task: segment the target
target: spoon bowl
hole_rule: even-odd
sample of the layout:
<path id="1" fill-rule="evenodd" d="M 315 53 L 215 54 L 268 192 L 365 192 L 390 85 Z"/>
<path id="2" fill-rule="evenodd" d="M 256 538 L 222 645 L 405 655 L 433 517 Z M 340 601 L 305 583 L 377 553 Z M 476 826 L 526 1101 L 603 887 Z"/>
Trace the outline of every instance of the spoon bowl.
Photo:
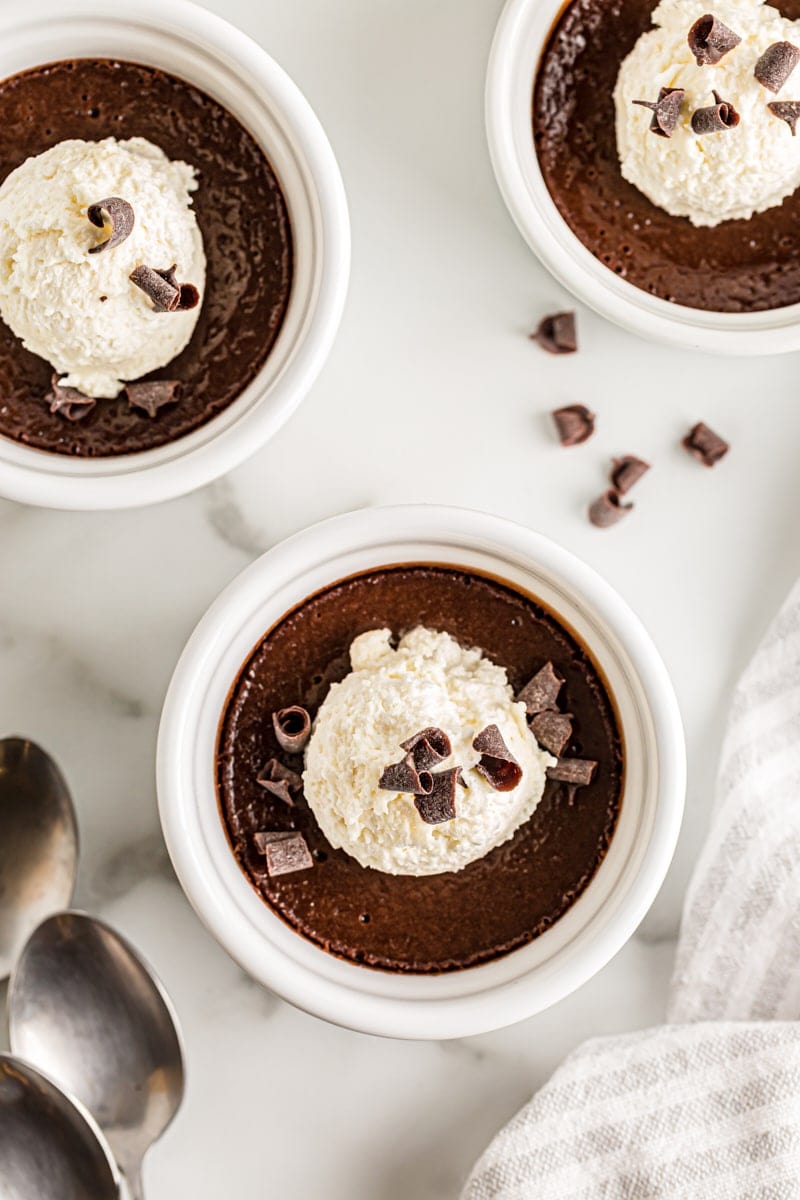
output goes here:
<path id="1" fill-rule="evenodd" d="M 18 737 L 0 739 L 0 981 L 9 976 L 19 953 L 33 930 L 49 915 L 69 906 L 74 890 L 78 857 L 78 837 L 75 813 L 67 784 L 52 758 L 34 742 Z"/>
<path id="2" fill-rule="evenodd" d="M 13 975 L 9 995 L 9 1031 L 12 1051 L 45 1070 L 91 1112 L 107 1139 L 134 1197 L 141 1196 L 140 1166 L 147 1150 L 164 1132 L 180 1106 L 184 1090 L 183 1058 L 173 1010 L 158 981 L 125 939 L 105 924 L 79 912 L 63 912 L 44 921 L 29 939 Z"/>
<path id="3" fill-rule="evenodd" d="M 0 1057 L 0 1192 L 4 1200 L 119 1200 L 119 1177 L 115 1166 L 92 1119 L 50 1081 L 26 1063 L 3 1053 Z"/>

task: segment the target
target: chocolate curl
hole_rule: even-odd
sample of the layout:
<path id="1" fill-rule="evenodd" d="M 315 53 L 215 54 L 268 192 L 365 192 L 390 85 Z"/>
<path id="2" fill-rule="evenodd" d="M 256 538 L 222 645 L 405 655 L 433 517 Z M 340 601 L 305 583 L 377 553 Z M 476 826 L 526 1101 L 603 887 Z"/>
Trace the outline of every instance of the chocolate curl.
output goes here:
<path id="1" fill-rule="evenodd" d="M 587 441 L 594 434 L 595 424 L 595 416 L 586 406 L 578 404 L 560 408 L 551 412 L 560 442 L 563 447 L 570 447 Z"/>
<path id="2" fill-rule="evenodd" d="M 422 820 L 427 824 L 438 824 L 454 820 L 456 816 L 456 795 L 458 783 L 462 783 L 460 766 L 440 772 L 432 776 L 433 786 L 429 795 L 415 796 L 414 804 Z"/>
<path id="3" fill-rule="evenodd" d="M 299 792 L 302 787 L 302 779 L 300 775 L 285 766 L 274 757 L 269 760 L 257 777 L 256 782 L 265 789 L 291 808 L 294 804 L 292 793 Z"/>
<path id="4" fill-rule="evenodd" d="M 547 768 L 546 774 L 549 779 L 576 786 L 586 786 L 592 782 L 598 767 L 598 761 L 575 758 L 559 758 L 556 764 Z"/>
<path id="5" fill-rule="evenodd" d="M 553 354 L 563 354 L 574 353 L 577 349 L 577 342 L 574 312 L 569 311 L 545 316 L 540 322 L 535 332 L 531 335 L 531 339 L 537 342 L 542 349 Z"/>
<path id="6" fill-rule="evenodd" d="M 773 44 L 768 47 L 757 61 L 754 70 L 755 77 L 761 85 L 771 92 L 776 93 L 781 89 L 795 69 L 800 59 L 800 49 L 785 40 Z"/>
<path id="7" fill-rule="evenodd" d="M 690 431 L 682 441 L 682 444 L 687 451 L 700 462 L 707 467 L 712 467 L 726 455 L 730 448 L 729 444 L 712 430 L 704 422 L 698 422 Z"/>
<path id="8" fill-rule="evenodd" d="M 404 759 L 385 768 L 380 777 L 378 784 L 380 789 L 389 791 L 419 795 L 427 795 L 432 792 L 434 784 L 432 775 L 426 770 L 418 771 L 415 765 L 411 754 L 407 754 Z"/>
<path id="9" fill-rule="evenodd" d="M 650 125 L 650 132 L 662 137 L 670 138 L 677 127 L 685 95 L 685 90 L 680 88 L 661 88 L 656 102 L 650 102 L 642 100 L 633 100 L 633 104 L 652 110 L 653 115 Z"/>
<path id="10" fill-rule="evenodd" d="M 51 391 L 45 396 L 45 400 L 49 405 L 49 409 L 52 414 L 58 414 L 73 423 L 82 420 L 94 409 L 96 402 L 94 398 L 86 396 L 76 389 L 62 386 L 59 382 L 57 372 L 51 376 Z"/>
<path id="11" fill-rule="evenodd" d="M 596 528 L 607 528 L 615 525 L 633 510 L 633 504 L 623 504 L 617 491 L 612 488 L 606 491 L 591 504 L 589 510 L 589 520 Z"/>
<path id="12" fill-rule="evenodd" d="M 568 744 L 571 737 L 573 728 L 571 715 L 554 712 L 546 711 L 536 715 L 531 722 L 530 728 L 539 745 L 557 757 L 561 755 Z"/>
<path id="13" fill-rule="evenodd" d="M 534 716 L 542 712 L 555 709 L 558 696 L 564 681 L 556 673 L 552 663 L 548 661 L 529 681 L 521 690 L 516 698 L 524 703 L 529 716 Z"/>
<path id="14" fill-rule="evenodd" d="M 740 123 L 740 116 L 731 103 L 722 100 L 718 92 L 714 91 L 715 105 L 696 110 L 693 114 L 691 120 L 692 129 L 696 135 L 701 136 L 733 129 Z"/>
<path id="15" fill-rule="evenodd" d="M 272 713 L 272 719 L 274 731 L 279 744 L 284 751 L 291 754 L 301 753 L 305 747 L 311 733 L 311 719 L 307 710 L 300 706 L 290 706 Z"/>
<path id="16" fill-rule="evenodd" d="M 512 790 L 518 785 L 522 777 L 522 769 L 508 748 L 497 725 L 492 724 L 477 734 L 472 743 L 473 748 L 482 755 L 475 768 L 489 783 L 496 790 L 504 792 Z"/>
<path id="17" fill-rule="evenodd" d="M 182 387 L 180 381 L 174 380 L 158 380 L 149 382 L 127 383 L 125 389 L 129 403 L 133 407 L 139 408 L 146 412 L 149 417 L 154 418 L 163 406 L 179 401 Z"/>
<path id="18" fill-rule="evenodd" d="M 771 102 L 767 104 L 767 107 L 773 115 L 786 122 L 790 129 L 793 136 L 796 136 L 796 129 L 797 123 L 800 118 L 800 102 L 796 101 L 786 101 L 782 102 Z"/>
<path id="19" fill-rule="evenodd" d="M 184 311 L 196 307 L 199 302 L 200 294 L 198 290 L 192 283 L 179 283 L 176 276 L 177 264 L 173 264 L 167 270 L 156 269 L 156 274 L 160 275 L 168 284 L 178 289 L 179 295 L 175 311 Z"/>
<path id="20" fill-rule="evenodd" d="M 136 268 L 128 278 L 149 297 L 156 312 L 167 312 L 182 311 L 196 307 L 199 302 L 199 291 L 193 284 L 178 284 L 176 277 L 176 263 L 166 269 L 154 269 L 146 265 L 142 265 Z"/>
<path id="21" fill-rule="evenodd" d="M 286 837 L 277 838 L 265 844 L 266 869 L 270 877 L 280 876 L 308 869 L 314 867 L 314 861 L 310 853 L 304 837 L 299 833 L 293 833 Z"/>
<path id="22" fill-rule="evenodd" d="M 714 65 L 720 61 L 722 57 L 741 42 L 741 37 L 726 26 L 712 14 L 704 14 L 692 25 L 687 38 L 689 46 L 699 66 Z"/>
<path id="23" fill-rule="evenodd" d="M 614 490 L 620 495 L 626 494 L 650 468 L 650 464 L 634 456 L 629 455 L 613 459 L 610 479 Z"/>
<path id="24" fill-rule="evenodd" d="M 428 727 L 401 743 L 401 748 L 409 753 L 415 767 L 418 771 L 426 771 L 444 761 L 452 752 L 451 742 L 447 734 L 440 727 Z"/>
<path id="25" fill-rule="evenodd" d="M 87 217 L 92 224 L 98 228 L 104 228 L 105 224 L 104 213 L 111 227 L 111 234 L 107 240 L 89 248 L 88 253 L 95 254 L 111 249 L 123 242 L 131 233 L 135 224 L 134 210 L 128 202 L 118 197 L 110 197 L 89 206 L 87 210 Z"/>

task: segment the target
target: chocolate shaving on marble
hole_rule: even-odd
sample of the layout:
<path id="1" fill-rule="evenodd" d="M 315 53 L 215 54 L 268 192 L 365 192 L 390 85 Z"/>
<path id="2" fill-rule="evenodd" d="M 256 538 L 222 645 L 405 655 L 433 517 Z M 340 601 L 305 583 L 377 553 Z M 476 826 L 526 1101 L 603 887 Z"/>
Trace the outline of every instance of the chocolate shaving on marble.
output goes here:
<path id="1" fill-rule="evenodd" d="M 266 764 L 256 779 L 257 783 L 290 807 L 294 805 L 293 793 L 299 792 L 302 788 L 302 779 L 300 775 L 290 769 L 273 757 Z"/>
<path id="2" fill-rule="evenodd" d="M 796 136 L 796 129 L 798 121 L 800 118 L 800 101 L 787 101 L 779 102 L 768 102 L 767 107 L 773 115 L 784 121 L 789 127 L 793 136 Z"/>
<path id="3" fill-rule="evenodd" d="M 314 861 L 303 835 L 299 833 L 293 833 L 289 836 L 273 840 L 265 845 L 266 868 L 270 877 L 280 876 L 308 869 L 314 866 Z"/>
<path id="4" fill-rule="evenodd" d="M 557 757 L 561 755 L 568 744 L 572 734 L 573 727 L 571 715 L 550 711 L 543 711 L 534 717 L 530 725 L 531 730 L 539 745 Z"/>
<path id="5" fill-rule="evenodd" d="M 95 254 L 115 247 L 125 240 L 131 233 L 135 224 L 134 210 L 128 202 L 118 197 L 109 197 L 87 207 L 87 217 L 95 227 L 103 229 L 105 225 L 104 213 L 111 227 L 111 233 L 107 240 L 89 248 L 88 253 Z"/>
<path id="6" fill-rule="evenodd" d="M 576 404 L 553 410 L 551 414 L 555 423 L 558 436 L 562 446 L 569 447 L 583 443 L 591 437 L 595 429 L 595 415 L 584 405 Z"/>
<path id="7" fill-rule="evenodd" d="M 717 91 L 713 91 L 715 105 L 695 110 L 690 121 L 695 135 L 702 136 L 734 129 L 740 122 L 740 115 L 735 109 L 732 103 L 723 100 Z"/>
<path id="8" fill-rule="evenodd" d="M 433 786 L 429 795 L 415 795 L 414 804 L 422 820 L 427 824 L 439 824 L 453 820 L 456 816 L 456 797 L 458 784 L 462 782 L 460 767 L 455 767 L 432 775 Z"/>
<path id="9" fill-rule="evenodd" d="M 608 489 L 590 505 L 588 514 L 590 522 L 597 528 L 608 528 L 618 523 L 633 510 L 633 504 L 623 504 L 620 495 L 614 488 Z"/>
<path id="10" fill-rule="evenodd" d="M 438 727 L 427 727 L 400 744 L 401 748 L 407 751 L 410 755 L 415 767 L 419 771 L 426 771 L 444 761 L 452 752 L 451 742 L 445 731 Z"/>
<path id="11" fill-rule="evenodd" d="M 550 780 L 577 786 L 586 786 L 592 782 L 598 767 L 598 761 L 576 758 L 559 758 L 556 764 L 547 768 L 547 775 Z"/>
<path id="12" fill-rule="evenodd" d="M 518 785 L 522 777 L 522 769 L 508 748 L 497 725 L 491 724 L 477 734 L 472 743 L 473 748 L 482 756 L 475 768 L 489 783 L 494 789 L 503 792 L 512 790 Z"/>
<path id="13" fill-rule="evenodd" d="M 577 349 L 577 338 L 574 312 L 568 311 L 546 316 L 541 320 L 535 332 L 530 335 L 532 340 L 536 341 L 540 347 L 549 353 L 556 354 L 563 354 L 574 353 Z"/>
<path id="14" fill-rule="evenodd" d="M 426 770 L 418 770 L 410 753 L 401 760 L 386 767 L 379 778 L 378 787 L 383 790 L 420 795 L 427 795 L 432 792 L 434 784 L 432 775 Z"/>
<path id="15" fill-rule="evenodd" d="M 651 132 L 661 137 L 670 138 L 677 127 L 685 95 L 685 89 L 677 88 L 661 88 L 656 103 L 643 100 L 634 100 L 632 104 L 644 107 L 651 110 L 653 114 L 649 128 Z"/>
<path id="16" fill-rule="evenodd" d="M 757 61 L 754 70 L 755 77 L 761 85 L 771 92 L 776 93 L 782 88 L 795 69 L 800 59 L 800 50 L 790 42 L 780 41 L 769 46 Z"/>
<path id="17" fill-rule="evenodd" d="M 286 752 L 292 754 L 297 754 L 302 752 L 309 738 L 311 730 L 311 719 L 307 710 L 300 706 L 289 706 L 271 714 L 275 735 L 281 748 Z"/>
<path id="18" fill-rule="evenodd" d="M 700 462 L 707 467 L 712 467 L 726 455 L 730 448 L 729 444 L 712 430 L 704 422 L 698 422 L 682 440 L 682 444 L 687 451 Z"/>
<path id="19" fill-rule="evenodd" d="M 689 46 L 698 66 L 716 65 L 722 57 L 741 43 L 741 37 L 738 35 L 712 14 L 704 14 L 692 25 L 687 38 Z"/>
<path id="20" fill-rule="evenodd" d="M 96 399 L 85 395 L 76 389 L 64 386 L 59 383 L 57 372 L 51 376 L 51 391 L 45 396 L 45 400 L 49 405 L 49 409 L 52 414 L 58 414 L 73 423 L 83 419 L 96 407 Z"/>
<path id="21" fill-rule="evenodd" d="M 617 458 L 613 458 L 612 469 L 610 477 L 613 489 L 620 495 L 626 494 L 650 468 L 650 464 L 631 454 Z"/>
<path id="22" fill-rule="evenodd" d="M 155 269 L 145 265 L 138 266 L 129 276 L 131 282 L 146 294 L 151 301 L 155 312 L 169 312 L 182 311 L 193 308 L 199 303 L 199 291 L 193 284 L 178 284 L 176 276 L 176 266 L 174 263 L 169 269 Z"/>
<path id="23" fill-rule="evenodd" d="M 263 855 L 266 851 L 266 847 L 274 842 L 288 839 L 294 836 L 294 831 L 258 831 L 253 834 L 253 839 L 256 850 Z"/>
<path id="24" fill-rule="evenodd" d="M 555 709 L 558 696 L 564 681 L 556 673 L 552 663 L 548 661 L 529 681 L 518 694 L 516 699 L 524 703 L 529 716 L 535 716 L 542 712 Z"/>
<path id="25" fill-rule="evenodd" d="M 180 398 L 182 387 L 181 381 L 175 380 L 156 380 L 152 381 L 125 384 L 125 390 L 130 405 L 146 412 L 149 417 L 154 418 L 162 407 L 177 402 Z"/>

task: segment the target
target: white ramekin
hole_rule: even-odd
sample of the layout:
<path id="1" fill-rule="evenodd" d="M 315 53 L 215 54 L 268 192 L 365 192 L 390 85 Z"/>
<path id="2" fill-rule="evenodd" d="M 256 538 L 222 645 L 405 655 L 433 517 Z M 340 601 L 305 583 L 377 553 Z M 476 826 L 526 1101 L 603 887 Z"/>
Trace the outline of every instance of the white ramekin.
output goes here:
<path id="1" fill-rule="evenodd" d="M 167 845 L 182 886 L 202 920 L 232 957 L 252 976 L 301 1009 L 338 1024 L 369 1033 L 406 1038 L 458 1038 L 502 1027 L 546 1008 L 588 980 L 624 945 L 652 903 L 671 860 L 681 821 L 685 783 L 685 753 L 680 715 L 669 677 L 647 633 L 622 599 L 592 570 L 548 539 L 504 519 L 463 510 L 429 506 L 365 509 L 318 524 L 275 547 L 242 573 L 213 604 L 192 636 L 178 664 L 166 698 L 159 735 L 157 770 L 160 813 Z M 409 977 L 376 971 L 336 959 L 291 930 L 261 900 L 240 869 L 229 847 L 218 809 L 214 764 L 218 726 L 229 691 L 246 659 L 267 630 L 298 602 L 331 583 L 364 570 L 416 561 L 458 565 L 498 576 L 540 598 L 566 621 L 591 648 L 617 702 L 625 742 L 626 772 L 620 821 L 608 853 L 591 885 L 564 917 L 536 941 L 488 965 L 436 977 Z"/>
<path id="2" fill-rule="evenodd" d="M 532 104 L 535 74 L 554 25 L 565 8 L 565 0 L 507 0 L 493 40 L 487 74 L 485 103 L 487 134 L 492 163 L 502 196 L 523 237 L 550 272 L 579 299 L 612 321 L 649 339 L 671 345 L 717 353 L 753 356 L 793 351 L 800 348 L 800 305 L 751 314 L 716 313 L 669 303 L 642 290 L 616 275 L 595 257 L 572 232 L 550 196 L 537 159 L 532 136 Z"/>
<path id="3" fill-rule="evenodd" d="M 5 4 L 0 11 L 0 78 L 51 61 L 74 57 L 113 57 L 163 68 L 199 86 L 233 113 L 259 142 L 276 170 L 288 204 L 295 248 L 295 273 L 289 307 L 281 332 L 263 369 L 238 398 L 218 416 L 190 434 L 157 449 L 95 461 L 32 450 L 0 436 L 0 494 L 21 502 L 68 509 L 102 509 L 132 507 L 173 498 L 203 485 L 236 466 L 266 442 L 288 418 L 312 386 L 330 351 L 344 306 L 350 267 L 350 235 L 346 198 L 338 166 L 321 125 L 300 91 L 263 49 L 225 21 L 188 0 L 134 0 L 116 7 L 102 7 L 92 0 L 27 0 L 21 4 Z"/>

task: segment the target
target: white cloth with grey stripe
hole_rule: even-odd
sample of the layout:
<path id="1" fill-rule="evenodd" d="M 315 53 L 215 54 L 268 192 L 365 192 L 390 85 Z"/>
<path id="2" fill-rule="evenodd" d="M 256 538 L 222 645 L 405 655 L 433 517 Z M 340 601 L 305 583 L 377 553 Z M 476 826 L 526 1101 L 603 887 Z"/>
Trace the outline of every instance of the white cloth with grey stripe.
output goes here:
<path id="1" fill-rule="evenodd" d="M 723 750 L 711 830 L 687 895 L 668 1009 L 668 1024 L 632 1034 L 589 1041 L 568 1058 L 550 1081 L 496 1138 L 474 1170 L 461 1200 L 793 1200 L 800 1197 L 800 588 L 798 584 L 736 689 Z"/>

